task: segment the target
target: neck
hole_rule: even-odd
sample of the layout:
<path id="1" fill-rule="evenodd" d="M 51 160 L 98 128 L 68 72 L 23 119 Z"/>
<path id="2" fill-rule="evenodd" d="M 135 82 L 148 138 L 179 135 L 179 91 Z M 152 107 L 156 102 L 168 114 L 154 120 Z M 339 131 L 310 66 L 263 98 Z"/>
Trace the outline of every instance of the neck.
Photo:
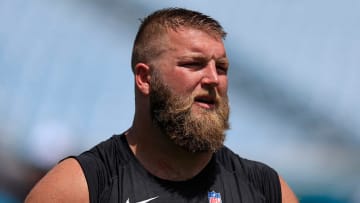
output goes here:
<path id="1" fill-rule="evenodd" d="M 126 134 L 126 138 L 133 153 L 146 170 L 155 176 L 163 179 L 175 181 L 181 181 L 190 179 L 200 173 L 210 161 L 213 153 L 211 152 L 199 152 L 195 153 L 189 152 L 176 145 L 165 135 L 157 128 L 153 126 L 151 122 L 134 122 L 133 125 Z"/>

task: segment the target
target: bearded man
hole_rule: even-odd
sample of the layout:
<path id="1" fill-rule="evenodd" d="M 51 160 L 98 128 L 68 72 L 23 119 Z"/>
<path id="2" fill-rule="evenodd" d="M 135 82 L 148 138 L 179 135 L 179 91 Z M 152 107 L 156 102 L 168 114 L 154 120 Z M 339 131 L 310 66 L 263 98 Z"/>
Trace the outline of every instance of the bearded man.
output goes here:
<path id="1" fill-rule="evenodd" d="M 229 127 L 228 80 L 229 63 L 223 43 L 226 33 L 218 22 L 210 17 L 198 12 L 180 8 L 169 8 L 154 12 L 143 20 L 135 39 L 132 58 L 132 68 L 135 84 L 135 113 L 132 126 L 120 135 L 116 135 L 78 156 L 65 159 L 53 168 L 33 189 L 27 197 L 27 202 L 143 202 L 237 202 L 297 202 L 295 195 L 276 171 L 262 163 L 243 159 L 224 146 L 225 132 Z"/>

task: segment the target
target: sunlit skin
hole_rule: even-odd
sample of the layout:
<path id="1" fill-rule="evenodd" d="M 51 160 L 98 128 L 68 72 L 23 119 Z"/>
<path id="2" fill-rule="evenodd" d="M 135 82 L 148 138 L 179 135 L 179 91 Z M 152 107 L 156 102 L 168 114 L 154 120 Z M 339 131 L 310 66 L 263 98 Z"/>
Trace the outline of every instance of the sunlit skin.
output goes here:
<path id="1" fill-rule="evenodd" d="M 149 108 L 150 77 L 150 64 L 161 72 L 161 78 L 173 93 L 183 97 L 190 96 L 195 96 L 194 102 L 191 108 L 194 116 L 199 115 L 205 110 L 211 110 L 216 108 L 216 97 L 226 97 L 228 85 L 227 73 L 229 65 L 224 46 L 221 38 L 217 38 L 203 31 L 191 28 L 180 28 L 176 31 L 170 30 L 161 38 L 165 41 L 162 53 L 151 60 L 149 64 L 138 63 L 135 68 L 135 82 L 136 106 L 134 120 L 130 129 L 125 133 L 129 146 L 136 157 L 146 170 L 157 177 L 168 180 L 181 181 L 190 179 L 199 173 L 209 162 L 214 152 L 190 153 L 177 146 L 164 136 L 162 136 L 160 130 L 152 123 Z M 80 165 L 75 159 L 69 158 L 59 163 L 38 183 L 27 197 L 26 202 L 89 202 L 89 191 L 85 177 Z M 279 176 L 282 193 L 282 202 L 298 202 L 294 194 L 284 180 Z"/>
<path id="2" fill-rule="evenodd" d="M 195 106 L 207 109 L 211 109 L 215 108 L 215 103 L 216 96 L 223 97 L 227 95 L 228 82 L 227 75 L 229 64 L 223 43 L 221 38 L 217 38 L 202 31 L 188 28 L 182 28 L 175 31 L 173 30 L 169 30 L 164 40 L 170 41 L 166 44 L 165 51 L 152 62 L 161 72 L 162 78 L 164 82 L 175 94 L 184 95 L 194 95 L 195 99 L 193 109 L 196 110 Z"/>
<path id="3" fill-rule="evenodd" d="M 138 98 L 136 101 L 136 108 L 133 126 L 131 127 L 126 135 L 131 148 L 133 152 L 147 170 L 155 176 L 170 180 L 186 180 L 198 174 L 206 165 L 211 159 L 213 152 L 207 152 L 191 153 L 178 146 L 162 134 L 161 130 L 152 124 L 152 122 L 149 111 L 150 106 L 149 102 L 150 82 L 151 75 L 150 70 L 152 68 L 160 72 L 161 80 L 169 89 L 174 94 L 183 97 L 188 97 L 195 96 L 194 102 L 191 107 L 193 116 L 201 116 L 204 110 L 210 110 L 215 108 L 215 97 L 226 97 L 228 85 L 227 73 L 229 65 L 224 45 L 221 38 L 217 38 L 203 31 L 192 28 L 181 27 L 174 30 L 170 29 L 160 37 L 161 42 L 157 43 L 160 54 L 145 63 L 138 63 L 135 67 L 135 79 L 136 89 L 135 93 Z M 159 162 L 159 160 L 167 165 L 168 170 L 164 170 L 153 164 Z M 175 161 L 173 157 L 178 157 Z M 150 146 L 158 146 L 155 148 Z"/>

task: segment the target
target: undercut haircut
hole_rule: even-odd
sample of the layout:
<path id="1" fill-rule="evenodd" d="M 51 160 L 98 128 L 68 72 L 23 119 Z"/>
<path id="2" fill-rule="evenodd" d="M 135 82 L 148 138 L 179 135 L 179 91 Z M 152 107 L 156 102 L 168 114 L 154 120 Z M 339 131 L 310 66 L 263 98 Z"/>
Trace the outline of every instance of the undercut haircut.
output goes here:
<path id="1" fill-rule="evenodd" d="M 205 32 L 217 39 L 225 39 L 226 33 L 220 23 L 214 19 L 206 15 L 199 12 L 186 9 L 182 8 L 167 8 L 158 10 L 141 20 L 141 24 L 138 31 L 134 42 L 132 54 L 131 64 L 133 72 L 137 63 L 150 63 L 151 59 L 160 55 L 162 51 L 161 40 L 169 29 L 175 31 L 180 28 L 191 28 L 200 30 Z"/>

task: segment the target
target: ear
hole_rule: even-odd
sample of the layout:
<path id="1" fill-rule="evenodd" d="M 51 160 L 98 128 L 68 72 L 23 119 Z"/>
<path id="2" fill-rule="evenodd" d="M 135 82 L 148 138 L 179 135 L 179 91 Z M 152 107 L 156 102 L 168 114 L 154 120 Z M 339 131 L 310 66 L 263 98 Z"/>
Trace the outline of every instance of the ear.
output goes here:
<path id="1" fill-rule="evenodd" d="M 141 63 L 137 63 L 134 70 L 135 76 L 135 84 L 138 90 L 145 95 L 148 95 L 150 91 L 150 68 L 147 64 Z"/>

